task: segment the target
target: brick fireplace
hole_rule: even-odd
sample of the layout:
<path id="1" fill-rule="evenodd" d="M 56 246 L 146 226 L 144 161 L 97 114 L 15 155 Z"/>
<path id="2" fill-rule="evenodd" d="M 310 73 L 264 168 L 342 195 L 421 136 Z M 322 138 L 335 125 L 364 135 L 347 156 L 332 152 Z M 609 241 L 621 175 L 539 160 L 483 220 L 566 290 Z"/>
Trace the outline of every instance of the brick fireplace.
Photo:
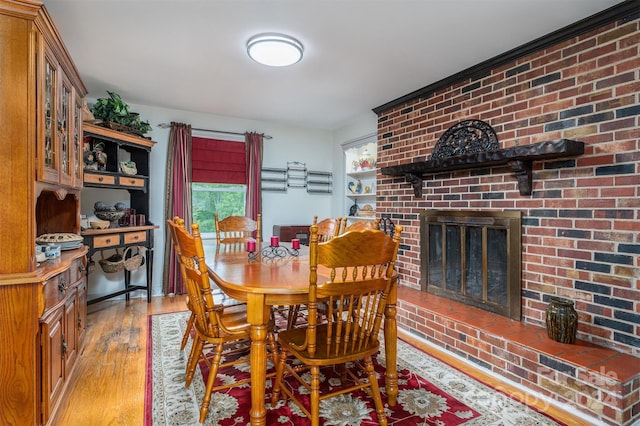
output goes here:
<path id="1" fill-rule="evenodd" d="M 612 424 L 629 425 L 640 417 L 640 202 L 640 19 L 635 2 L 624 2 L 608 11 L 517 49 L 374 109 L 378 116 L 378 139 L 377 214 L 404 226 L 403 243 L 398 265 L 401 276 L 398 310 L 399 327 L 538 392 Z M 478 313 L 474 320 L 456 318 L 457 303 L 421 292 L 421 213 L 430 210 L 517 211 L 522 214 L 521 317 L 517 325 L 505 318 L 499 327 L 492 326 L 491 313 Z M 439 138 L 450 127 L 466 119 L 481 120 L 493 126 L 502 150 L 560 140 L 584 142 L 583 154 L 535 161 L 529 165 L 530 193 L 523 195 L 521 179 L 510 165 L 487 162 L 486 166 L 426 171 L 394 177 L 380 172 L 386 168 L 428 161 Z M 544 331 L 544 312 L 553 294 L 573 300 L 579 316 L 577 345 L 567 345 L 550 341 Z"/>

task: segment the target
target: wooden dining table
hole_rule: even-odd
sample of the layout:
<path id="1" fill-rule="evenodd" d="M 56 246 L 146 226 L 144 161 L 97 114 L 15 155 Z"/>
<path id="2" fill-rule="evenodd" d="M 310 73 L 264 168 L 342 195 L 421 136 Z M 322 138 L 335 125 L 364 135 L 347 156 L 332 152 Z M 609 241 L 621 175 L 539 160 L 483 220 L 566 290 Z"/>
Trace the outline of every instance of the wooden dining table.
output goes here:
<path id="1" fill-rule="evenodd" d="M 267 327 L 271 313 L 271 307 L 304 304 L 308 301 L 309 275 L 309 252 L 307 246 L 302 246 L 297 256 L 291 255 L 287 252 L 284 256 L 271 256 L 271 251 L 264 242 L 258 250 L 266 248 L 268 253 L 252 259 L 246 251 L 246 244 L 209 244 L 205 243 L 205 258 L 207 262 L 209 274 L 217 286 L 229 297 L 247 303 L 248 321 L 251 325 L 250 335 L 251 343 L 250 354 L 251 398 L 250 425 L 266 425 L 265 388 L 267 369 Z M 385 385 L 389 406 L 395 406 L 398 391 L 398 381 L 396 361 L 397 339 L 396 310 L 397 284 L 395 279 L 388 297 L 385 314 L 384 333 L 386 362 Z M 318 282 L 328 279 L 328 270 L 318 266 Z M 289 243 L 281 243 L 281 248 L 290 249 Z"/>

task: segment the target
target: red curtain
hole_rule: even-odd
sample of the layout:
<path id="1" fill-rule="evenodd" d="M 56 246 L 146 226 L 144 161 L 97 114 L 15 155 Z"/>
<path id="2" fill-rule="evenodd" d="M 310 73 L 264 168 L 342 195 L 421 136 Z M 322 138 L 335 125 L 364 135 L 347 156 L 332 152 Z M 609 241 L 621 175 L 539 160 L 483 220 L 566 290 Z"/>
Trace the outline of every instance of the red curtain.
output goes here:
<path id="1" fill-rule="evenodd" d="M 256 220 L 258 213 L 261 213 L 261 172 L 263 157 L 263 135 L 253 132 L 245 132 L 246 158 L 246 182 L 247 186 L 246 203 L 246 215 Z"/>
<path id="2" fill-rule="evenodd" d="M 246 184 L 246 172 L 247 168 L 245 144 L 246 143 L 215 139 L 198 137 L 192 137 L 192 182 L 242 184 Z"/>
<path id="3" fill-rule="evenodd" d="M 176 216 L 183 218 L 187 229 L 191 228 L 191 184 L 192 180 L 191 173 L 191 161 L 192 147 L 191 126 L 186 124 L 172 122 L 170 132 L 167 156 L 165 205 L 165 220 L 171 220 Z M 164 270 L 163 275 L 163 294 L 183 294 L 185 291 L 170 235 L 169 225 L 165 224 Z"/>

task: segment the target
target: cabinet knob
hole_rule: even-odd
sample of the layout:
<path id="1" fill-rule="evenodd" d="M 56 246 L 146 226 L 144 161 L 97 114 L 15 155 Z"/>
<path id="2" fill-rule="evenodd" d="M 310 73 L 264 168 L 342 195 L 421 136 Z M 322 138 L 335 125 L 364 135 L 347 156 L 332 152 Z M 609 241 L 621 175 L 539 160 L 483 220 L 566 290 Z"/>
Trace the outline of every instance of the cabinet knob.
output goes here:
<path id="1" fill-rule="evenodd" d="M 130 182 L 132 185 L 135 184 L 136 181 L 132 179 Z"/>
<path id="2" fill-rule="evenodd" d="M 136 236 L 135 235 L 134 240 L 138 240 L 139 238 L 140 237 Z"/>
<path id="3" fill-rule="evenodd" d="M 65 279 L 63 278 L 61 278 L 58 284 L 58 290 L 61 292 L 65 292 L 68 287 L 68 285 Z"/>
<path id="4" fill-rule="evenodd" d="M 99 182 L 103 182 L 104 178 L 103 177 L 99 177 L 98 180 Z"/>
<path id="5" fill-rule="evenodd" d="M 111 239 L 106 239 L 106 243 L 108 244 L 111 243 Z"/>

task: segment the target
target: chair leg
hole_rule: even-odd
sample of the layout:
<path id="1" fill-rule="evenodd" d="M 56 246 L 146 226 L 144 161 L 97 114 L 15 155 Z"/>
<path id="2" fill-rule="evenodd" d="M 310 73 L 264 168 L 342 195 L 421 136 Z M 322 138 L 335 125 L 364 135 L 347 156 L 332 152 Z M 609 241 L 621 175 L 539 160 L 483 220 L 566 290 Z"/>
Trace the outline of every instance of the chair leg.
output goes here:
<path id="1" fill-rule="evenodd" d="M 285 363 L 288 355 L 285 349 L 280 350 L 280 358 L 276 365 L 277 366 L 276 373 L 276 378 L 275 376 L 272 392 L 271 404 L 273 408 L 279 399 L 279 395 L 283 377 L 285 367 Z"/>
<path id="2" fill-rule="evenodd" d="M 339 377 L 341 384 L 345 385 L 347 378 L 348 374 L 347 373 L 347 368 L 345 363 L 341 363 L 336 365 L 336 369 L 339 374 Z"/>
<path id="3" fill-rule="evenodd" d="M 320 381 L 319 376 L 319 366 L 312 366 L 310 370 L 311 378 L 311 384 L 310 382 L 311 389 L 310 402 L 311 426 L 319 426 L 319 405 L 320 401 L 319 388 Z"/>
<path id="4" fill-rule="evenodd" d="M 268 333 L 267 338 L 268 343 L 271 353 L 271 359 L 275 368 L 277 368 L 278 362 L 278 350 L 274 333 Z"/>
<path id="5" fill-rule="evenodd" d="M 370 356 L 367 356 L 364 361 L 365 369 L 368 375 L 370 385 L 371 385 L 372 396 L 374 400 L 378 422 L 379 426 L 387 426 L 387 419 L 385 413 L 375 372 L 372 361 Z"/>
<path id="6" fill-rule="evenodd" d="M 200 417 L 199 422 L 203 424 L 207 415 L 209 408 L 213 386 L 215 382 L 221 359 L 222 355 L 223 348 L 224 344 L 219 344 L 215 346 L 215 350 L 213 358 L 211 364 L 207 381 L 205 392 L 201 406 L 200 413 Z"/>
<path id="7" fill-rule="evenodd" d="M 180 349 L 181 351 L 185 348 L 189 338 L 191 330 L 192 330 L 195 319 L 195 316 L 192 312 L 188 320 L 186 330 L 181 343 Z"/>
<path id="8" fill-rule="evenodd" d="M 300 309 L 300 305 L 293 305 L 289 307 L 288 314 L 287 325 L 287 329 L 291 329 L 295 327 L 299 313 Z"/>
<path id="9" fill-rule="evenodd" d="M 196 334 L 188 360 L 186 370 L 185 387 L 189 387 L 194 376 L 196 367 L 205 343 L 200 337 Z"/>

